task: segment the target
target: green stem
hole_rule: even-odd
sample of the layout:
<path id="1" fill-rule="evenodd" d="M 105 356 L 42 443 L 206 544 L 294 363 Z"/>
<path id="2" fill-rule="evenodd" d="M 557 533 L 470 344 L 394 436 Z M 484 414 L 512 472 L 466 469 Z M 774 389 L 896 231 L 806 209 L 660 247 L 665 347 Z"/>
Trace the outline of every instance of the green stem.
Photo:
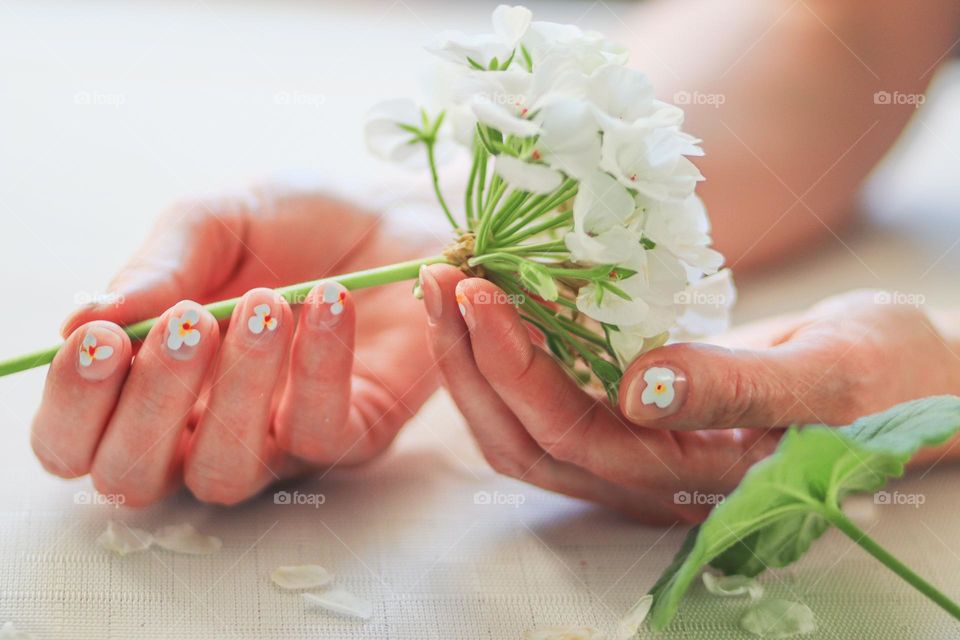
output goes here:
<path id="1" fill-rule="evenodd" d="M 325 278 L 283 287 L 276 290 L 279 295 L 292 304 L 301 304 L 314 287 L 323 282 L 337 282 L 349 290 L 354 290 L 408 280 L 417 279 L 421 265 L 447 262 L 442 254 L 421 259 L 413 260 Z M 0 378 L 13 373 L 49 364 L 63 344 L 0 362 Z M 230 317 L 241 298 L 238 297 L 208 304 L 204 306 L 216 319 L 223 320 Z M 124 327 L 124 331 L 133 341 L 142 341 L 160 318 L 153 318 Z"/>
<path id="2" fill-rule="evenodd" d="M 430 170 L 433 187 L 438 201 L 451 225 L 454 229 L 458 229 L 459 227 L 450 210 L 444 198 L 440 189 L 438 173 L 434 150 L 434 144 L 432 141 L 426 143 L 428 162 Z"/>
<path id="3" fill-rule="evenodd" d="M 825 515 L 830 522 L 861 547 L 915 588 L 955 618 L 960 620 L 960 606 L 909 568 L 878 544 L 852 522 L 838 509 L 828 509 Z"/>

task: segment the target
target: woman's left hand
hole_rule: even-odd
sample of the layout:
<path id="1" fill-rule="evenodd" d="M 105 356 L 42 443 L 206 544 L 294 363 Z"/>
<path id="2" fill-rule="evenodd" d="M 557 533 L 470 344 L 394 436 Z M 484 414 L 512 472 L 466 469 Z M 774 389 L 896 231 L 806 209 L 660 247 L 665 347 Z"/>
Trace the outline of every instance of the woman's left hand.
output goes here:
<path id="1" fill-rule="evenodd" d="M 530 334 L 506 295 L 486 280 L 468 278 L 451 266 L 435 265 L 421 273 L 434 354 L 451 393 L 466 418 L 487 460 L 497 471 L 545 488 L 606 504 L 652 523 L 701 520 L 721 497 L 733 489 L 750 465 L 773 452 L 786 426 L 810 423 L 840 425 L 913 398 L 960 392 L 960 358 L 922 310 L 894 303 L 894 296 L 881 292 L 854 292 L 826 300 L 802 314 L 749 325 L 718 340 L 718 344 L 677 344 L 650 351 L 632 364 L 621 382 L 619 408 L 580 389 L 549 355 L 531 343 Z M 949 443 L 940 450 L 926 452 L 926 460 L 937 460 L 949 452 Z"/>

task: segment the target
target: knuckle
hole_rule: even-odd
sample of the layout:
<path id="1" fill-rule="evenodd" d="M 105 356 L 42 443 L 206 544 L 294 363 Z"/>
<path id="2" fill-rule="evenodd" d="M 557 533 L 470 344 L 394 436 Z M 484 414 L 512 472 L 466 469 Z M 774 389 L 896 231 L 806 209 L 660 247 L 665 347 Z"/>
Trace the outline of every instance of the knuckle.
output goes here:
<path id="1" fill-rule="evenodd" d="M 239 503 L 251 497 L 256 492 L 251 488 L 255 485 L 251 476 L 239 465 L 229 470 L 204 462 L 193 461 L 188 467 L 184 479 L 184 483 L 193 496 L 201 502 L 231 506 Z"/>

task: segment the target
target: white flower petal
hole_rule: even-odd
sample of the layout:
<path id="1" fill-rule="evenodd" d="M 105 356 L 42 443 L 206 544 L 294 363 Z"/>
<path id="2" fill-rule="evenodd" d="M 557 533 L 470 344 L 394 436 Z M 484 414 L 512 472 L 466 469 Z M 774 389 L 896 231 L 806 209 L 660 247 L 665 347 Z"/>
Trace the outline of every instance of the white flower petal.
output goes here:
<path id="1" fill-rule="evenodd" d="M 528 163 L 507 155 L 501 155 L 496 158 L 495 165 L 495 171 L 507 184 L 516 189 L 537 194 L 547 194 L 556 190 L 562 183 L 563 179 L 560 173 L 543 165 Z"/>
<path id="2" fill-rule="evenodd" d="M 193 326 L 199 322 L 200 316 L 198 311 L 194 309 L 187 309 L 181 317 L 183 323 L 187 323 Z"/>
<path id="3" fill-rule="evenodd" d="M 631 640 L 636 637 L 651 608 L 653 601 L 653 595 L 646 595 L 641 598 L 619 622 L 615 637 L 614 635 L 615 640 Z"/>
<path id="4" fill-rule="evenodd" d="M 179 323 L 176 329 L 172 330 L 167 339 L 166 344 L 168 348 L 175 351 L 180 349 L 184 342 L 184 337 L 179 335 Z"/>
<path id="5" fill-rule="evenodd" d="M 529 28 L 532 18 L 532 12 L 524 6 L 516 6 L 500 5 L 493 11 L 492 18 L 494 33 L 508 46 L 512 48 L 516 46 Z"/>
<path id="6" fill-rule="evenodd" d="M 378 103 L 368 113 L 364 128 L 364 133 L 367 146 L 371 153 L 380 158 L 391 162 L 406 163 L 417 157 L 422 157 L 424 152 L 412 133 L 400 127 L 400 124 L 414 126 L 418 128 L 422 126 L 420 108 L 410 99 L 396 99 Z"/>
<path id="7" fill-rule="evenodd" d="M 544 626 L 525 631 L 523 636 L 523 640 L 602 640 L 603 637 L 598 630 L 588 627 L 556 626 Z"/>
<path id="8" fill-rule="evenodd" d="M 79 362 L 81 366 L 86 367 L 91 365 L 94 359 L 87 351 L 79 351 Z"/>
<path id="9" fill-rule="evenodd" d="M 201 333 L 197 329 L 192 329 L 186 333 L 183 337 L 183 343 L 187 345 L 192 347 L 197 345 L 200 341 L 201 337 Z"/>
<path id="10" fill-rule="evenodd" d="M 248 328 L 252 333 L 256 334 L 260 334 L 264 329 L 265 324 L 263 317 L 256 315 L 248 318 Z"/>
<path id="11" fill-rule="evenodd" d="M 265 327 L 270 331 L 274 331 L 278 325 L 278 321 L 276 317 L 272 317 L 265 322 Z"/>
<path id="12" fill-rule="evenodd" d="M 153 539 L 150 533 L 141 529 L 133 528 L 121 523 L 110 521 L 107 525 L 106 529 L 97 539 L 97 543 L 105 549 L 121 556 L 146 550 L 151 546 Z"/>
<path id="13" fill-rule="evenodd" d="M 114 347 L 107 345 L 102 345 L 95 348 L 93 358 L 96 360 L 103 360 L 107 359 L 112 356 L 114 352 Z"/>
<path id="14" fill-rule="evenodd" d="M 635 202 L 629 192 L 607 173 L 600 171 L 595 171 L 581 181 L 573 207 L 575 228 L 580 231 L 592 234 L 597 234 L 625 224 L 635 211 Z"/>
<path id="15" fill-rule="evenodd" d="M 178 525 L 169 525 L 161 528 L 153 533 L 154 541 L 158 546 L 175 553 L 193 555 L 202 555 L 214 553 L 220 550 L 222 542 L 219 538 L 199 533 L 192 525 L 186 523 Z"/>
<path id="16" fill-rule="evenodd" d="M 635 297 L 631 300 L 627 300 L 609 291 L 605 292 L 599 305 L 596 300 L 596 287 L 591 284 L 580 289 L 577 300 L 577 306 L 580 311 L 596 320 L 619 326 L 629 326 L 641 323 L 650 310 L 650 306 L 640 297 Z M 630 281 L 639 276 L 633 276 L 617 283 L 617 287 L 630 294 L 627 289 L 631 288 Z"/>
<path id="17" fill-rule="evenodd" d="M 329 282 L 324 284 L 322 291 L 322 299 L 324 303 L 331 304 L 339 301 L 341 290 L 335 283 Z"/>
<path id="18" fill-rule="evenodd" d="M 167 326 L 168 331 L 172 334 L 178 332 L 181 325 L 181 320 L 178 316 L 173 316 L 168 319 Z"/>
<path id="19" fill-rule="evenodd" d="M 534 149 L 541 159 L 552 167 L 576 178 L 584 178 L 597 170 L 600 161 L 601 139 L 598 126 L 591 110 L 585 102 L 571 99 L 560 99 L 545 106 L 539 113 L 536 119 L 541 125 L 541 132 Z"/>
<path id="20" fill-rule="evenodd" d="M 373 611 L 373 604 L 343 589 L 335 588 L 318 594 L 304 593 L 303 598 L 309 605 L 313 605 L 334 613 L 365 619 L 372 617 Z"/>
<path id="21" fill-rule="evenodd" d="M 515 115 L 512 109 L 484 97 L 478 97 L 470 103 L 472 110 L 478 121 L 495 129 L 504 134 L 510 134 L 522 137 L 529 137 L 538 134 L 541 126 L 535 122 Z"/>
<path id="22" fill-rule="evenodd" d="M 271 580 L 281 588 L 293 590 L 321 587 L 326 585 L 333 581 L 333 575 L 322 566 L 314 564 L 292 566 L 279 566 L 271 575 Z"/>
<path id="23" fill-rule="evenodd" d="M 715 274 L 694 281 L 677 297 L 680 302 L 676 329 L 674 333 L 674 338 L 687 340 L 705 336 L 718 335 L 728 330 L 730 325 L 730 311 L 736 300 L 737 296 L 730 269 L 724 269 Z"/>
<path id="24" fill-rule="evenodd" d="M 760 600 L 764 592 L 763 586 L 753 578 L 740 575 L 715 575 L 709 572 L 703 572 L 702 577 L 703 583 L 708 592 L 714 595 L 728 597 L 748 595 L 752 601 Z"/>
<path id="25" fill-rule="evenodd" d="M 780 599 L 768 599 L 756 604 L 745 613 L 740 620 L 740 626 L 746 631 L 754 635 L 764 638 L 786 638 L 813 633 L 817 627 L 814 614 L 811 609 L 802 603 L 788 601 Z"/>
<path id="26" fill-rule="evenodd" d="M 88 333 L 83 339 L 82 344 L 83 347 L 88 347 L 93 346 L 97 344 L 97 339 L 92 333 Z"/>
<path id="27" fill-rule="evenodd" d="M 256 315 L 263 316 L 270 314 L 271 308 L 269 304 L 264 303 L 254 307 L 253 311 Z"/>

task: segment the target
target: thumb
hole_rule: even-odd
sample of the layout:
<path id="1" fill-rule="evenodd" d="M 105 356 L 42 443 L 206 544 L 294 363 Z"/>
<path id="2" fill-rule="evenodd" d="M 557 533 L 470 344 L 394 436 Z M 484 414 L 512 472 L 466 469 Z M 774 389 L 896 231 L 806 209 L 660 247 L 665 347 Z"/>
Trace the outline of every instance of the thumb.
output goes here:
<path id="1" fill-rule="evenodd" d="M 845 367 L 837 361 L 837 354 L 824 353 L 809 344 L 789 343 L 767 349 L 737 350 L 703 344 L 691 343 L 673 345 L 653 350 L 640 358 L 629 367 L 621 382 L 620 408 L 630 421 L 643 426 L 676 430 L 721 429 L 744 427 L 780 427 L 798 423 L 845 424 L 854 409 Z"/>
<path id="2" fill-rule="evenodd" d="M 242 218 L 236 213 L 222 216 L 202 201 L 176 206 L 161 217 L 142 246 L 112 280 L 105 294 L 96 297 L 93 302 L 79 308 L 69 315 L 62 325 L 61 334 L 66 337 L 79 326 L 92 320 L 108 320 L 122 326 L 156 316 L 183 299 L 198 300 L 225 281 L 236 265 L 242 245 Z"/>

